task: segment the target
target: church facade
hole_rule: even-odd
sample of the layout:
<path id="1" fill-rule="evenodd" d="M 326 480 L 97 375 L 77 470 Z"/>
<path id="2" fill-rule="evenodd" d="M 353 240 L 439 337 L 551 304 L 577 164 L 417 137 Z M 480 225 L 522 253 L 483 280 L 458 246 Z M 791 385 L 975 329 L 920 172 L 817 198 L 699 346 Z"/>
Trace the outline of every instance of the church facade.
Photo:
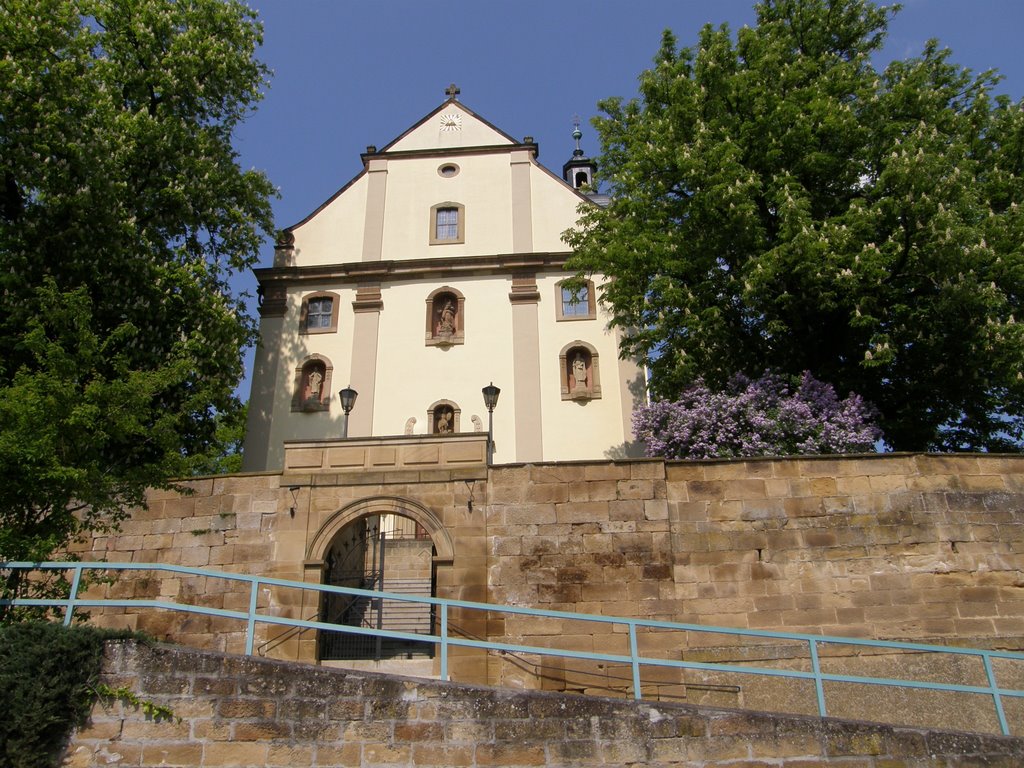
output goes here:
<path id="1" fill-rule="evenodd" d="M 579 206 L 597 204 L 587 193 L 594 165 L 577 149 L 559 177 L 538 163 L 538 147 L 529 136 L 519 142 L 462 105 L 453 86 L 443 103 L 382 149 L 370 146 L 362 156 L 363 171 L 305 219 L 284 231 L 276 246 L 274 266 L 256 271 L 260 287 L 260 340 L 254 369 L 243 467 L 247 472 L 282 468 L 285 442 L 411 435 L 448 435 L 487 431 L 489 415 L 493 418 L 493 460 L 498 463 L 617 458 L 635 455 L 630 418 L 644 396 L 644 373 L 631 361 L 618 359 L 618 335 L 597 301 L 595 278 L 580 290 L 563 286 L 569 254 L 561 234 L 577 222 Z M 489 414 L 481 390 L 491 384 L 501 389 L 498 403 Z M 343 388 L 358 395 L 346 414 L 339 393 Z"/>

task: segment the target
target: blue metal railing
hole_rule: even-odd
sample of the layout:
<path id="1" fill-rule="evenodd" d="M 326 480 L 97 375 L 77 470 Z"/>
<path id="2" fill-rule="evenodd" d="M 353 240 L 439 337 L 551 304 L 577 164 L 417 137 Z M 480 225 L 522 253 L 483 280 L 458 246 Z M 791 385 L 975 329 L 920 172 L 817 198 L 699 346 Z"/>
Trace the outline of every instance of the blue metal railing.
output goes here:
<path id="1" fill-rule="evenodd" d="M 0 600 L 0 605 L 64 608 L 64 624 L 69 626 L 77 608 L 99 607 L 154 608 L 228 618 L 246 623 L 245 654 L 252 655 L 257 623 L 368 635 L 438 644 L 441 678 L 447 680 L 449 655 L 452 646 L 561 657 L 631 666 L 633 698 L 641 699 L 641 667 L 658 667 L 732 673 L 813 681 L 819 716 L 828 716 L 824 683 L 847 683 L 985 695 L 991 697 L 1002 734 L 1011 735 L 1003 706 L 1003 697 L 1024 698 L 1024 690 L 999 687 L 992 662 L 993 658 L 1024 662 L 1023 653 L 868 639 L 742 629 L 575 613 L 381 592 L 164 564 L 88 562 L 0 563 L 0 570 L 72 571 L 72 577 L 68 598 Z M 258 604 L 259 588 L 271 586 L 429 604 L 435 606 L 438 619 L 437 634 L 420 634 L 259 614 Z M 629 655 L 602 653 L 472 639 L 449 634 L 449 613 L 452 608 L 534 617 L 608 624 L 627 628 Z M 713 662 L 685 661 L 644 656 L 639 653 L 638 632 L 638 628 L 714 634 L 798 642 L 807 644 L 812 671 L 804 671 Z M 107 571 L 153 571 L 245 583 L 249 585 L 248 611 L 232 610 L 153 599 L 78 598 L 84 570 Z M 847 645 L 867 648 L 948 654 L 981 659 L 988 685 L 971 685 L 826 673 L 821 671 L 819 648 L 826 645 Z"/>

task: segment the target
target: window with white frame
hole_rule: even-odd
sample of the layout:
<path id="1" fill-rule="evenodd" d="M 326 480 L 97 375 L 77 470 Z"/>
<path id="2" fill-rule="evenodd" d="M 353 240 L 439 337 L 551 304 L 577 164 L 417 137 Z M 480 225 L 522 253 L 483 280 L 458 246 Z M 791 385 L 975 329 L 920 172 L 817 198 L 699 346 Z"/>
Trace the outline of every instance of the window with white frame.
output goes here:
<path id="1" fill-rule="evenodd" d="M 460 243 L 464 242 L 465 223 L 465 209 L 460 203 L 446 202 L 431 207 L 430 238 L 431 245 Z"/>
<path id="2" fill-rule="evenodd" d="M 308 334 L 337 332 L 339 309 L 339 296 L 333 293 L 325 292 L 320 292 L 303 297 L 300 313 L 300 332 Z"/>
<path id="3" fill-rule="evenodd" d="M 438 208 L 437 213 L 435 231 L 435 239 L 440 240 L 453 240 L 458 238 L 458 208 Z"/>
<path id="4" fill-rule="evenodd" d="M 557 283 L 556 308 L 556 321 L 587 320 L 596 319 L 596 307 L 593 282 L 588 280 L 580 287 L 570 287 L 563 282 Z"/>
<path id="5" fill-rule="evenodd" d="M 330 326 L 333 307 L 333 300 L 328 297 L 322 297 L 313 299 L 308 302 L 307 317 L 307 321 L 306 325 L 307 329 L 319 329 L 326 328 Z"/>

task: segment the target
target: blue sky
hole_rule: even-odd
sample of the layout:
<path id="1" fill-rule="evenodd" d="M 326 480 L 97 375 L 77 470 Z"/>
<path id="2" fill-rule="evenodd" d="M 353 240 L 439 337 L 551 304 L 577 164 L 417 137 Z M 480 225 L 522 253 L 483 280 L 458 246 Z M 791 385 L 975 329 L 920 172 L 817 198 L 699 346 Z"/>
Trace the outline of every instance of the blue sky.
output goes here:
<path id="1" fill-rule="evenodd" d="M 557 171 L 572 152 L 572 117 L 581 116 L 584 148 L 591 155 L 599 150 L 590 121 L 600 98 L 635 95 L 637 78 L 658 50 L 662 29 L 672 28 L 682 46 L 692 44 L 704 23 L 727 23 L 734 29 L 755 22 L 752 0 L 635 0 L 628 2 L 549 0 L 535 3 L 500 3 L 493 0 L 426 2 L 419 0 L 249 0 L 264 24 L 265 41 L 260 57 L 275 73 L 265 99 L 236 135 L 242 166 L 263 169 L 281 192 L 273 207 L 278 228 L 297 223 L 361 170 L 359 155 L 370 143 L 381 147 L 442 102 L 447 84 L 458 83 L 461 102 L 517 139 L 530 135 L 540 144 L 540 162 Z M 1018 101 L 1024 94 L 1024 58 L 1020 55 L 1024 15 L 1023 0 L 905 0 L 903 10 L 894 20 L 879 63 L 918 54 L 930 37 L 953 50 L 953 60 L 974 70 L 997 69 L 1006 77 L 998 89 Z M 237 281 L 240 290 L 255 291 L 255 280 L 248 274 Z M 262 252 L 261 267 L 270 265 L 274 249 L 269 242 Z M 238 393 L 246 399 L 249 385 L 243 381 Z"/>

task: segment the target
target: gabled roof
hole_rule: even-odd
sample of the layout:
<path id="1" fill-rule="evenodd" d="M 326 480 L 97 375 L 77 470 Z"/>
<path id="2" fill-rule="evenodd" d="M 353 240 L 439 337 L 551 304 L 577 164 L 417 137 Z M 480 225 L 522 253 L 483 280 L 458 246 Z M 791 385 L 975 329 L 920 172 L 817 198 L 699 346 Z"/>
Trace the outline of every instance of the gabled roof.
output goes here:
<path id="1" fill-rule="evenodd" d="M 383 153 L 432 149 L 444 149 L 500 145 L 514 146 L 521 143 L 478 115 L 452 96 L 379 151 Z M 443 117 L 452 118 L 444 122 Z M 451 125 L 441 125 L 447 122 Z"/>
<path id="2" fill-rule="evenodd" d="M 289 232 L 308 222 L 340 196 L 367 173 L 367 164 L 372 157 L 409 153 L 438 153 L 463 150 L 468 151 L 500 151 L 518 148 L 529 149 L 535 159 L 539 150 L 530 137 L 520 142 L 476 113 L 452 95 L 446 100 L 381 149 L 368 147 L 367 152 L 361 155 L 365 167 L 360 172 L 303 219 L 282 231 Z M 457 128 L 442 129 L 442 116 L 454 116 L 458 124 Z M 537 162 L 538 167 L 552 178 L 564 185 L 564 180 Z M 583 200 L 589 199 L 570 185 L 566 185 Z"/>

